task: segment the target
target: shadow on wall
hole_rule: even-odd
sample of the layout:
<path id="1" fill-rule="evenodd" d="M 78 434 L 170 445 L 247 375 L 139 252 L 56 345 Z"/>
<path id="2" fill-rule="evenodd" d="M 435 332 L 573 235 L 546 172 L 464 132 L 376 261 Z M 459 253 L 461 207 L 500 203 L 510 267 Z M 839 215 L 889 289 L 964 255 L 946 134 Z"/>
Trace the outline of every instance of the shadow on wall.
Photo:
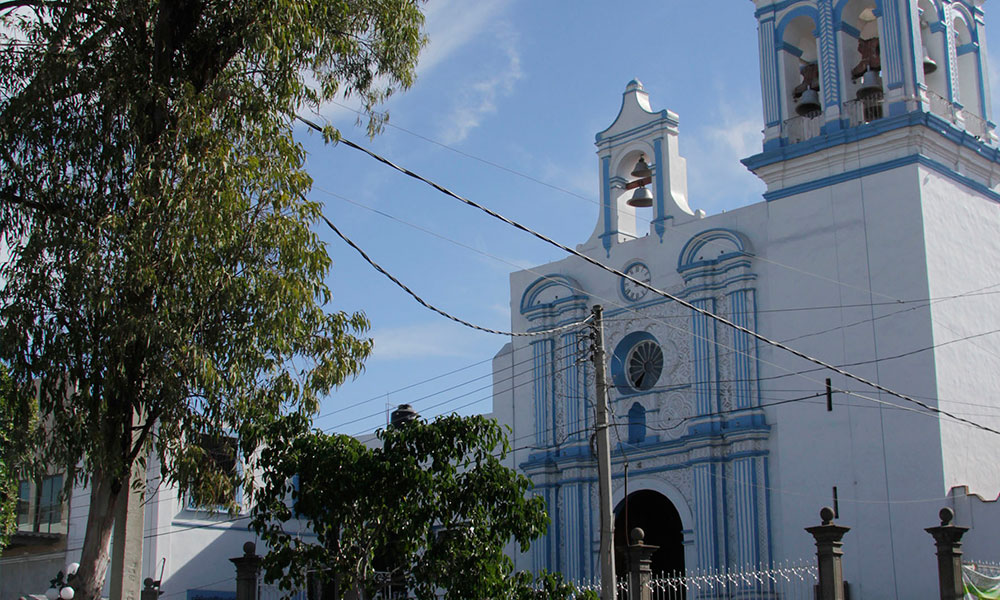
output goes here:
<path id="1" fill-rule="evenodd" d="M 242 519 L 233 523 L 222 523 L 166 535 L 166 543 L 157 543 L 157 555 L 148 564 L 156 565 L 158 570 L 161 560 L 166 556 L 166 570 L 160 590 L 176 600 L 232 600 L 236 598 L 236 569 L 230 559 L 243 556 L 243 544 L 249 541 L 256 541 L 256 535 L 246 529 L 250 519 Z M 158 573 L 143 573 L 144 577 L 159 577 Z M 178 528 L 190 526 L 178 524 Z"/>
<path id="2" fill-rule="evenodd" d="M 3 559 L 0 563 L 0 598 L 4 599 L 15 598 L 29 594 L 43 594 L 50 586 L 50 582 L 65 565 L 64 561 L 65 555 L 62 551 L 54 554 L 38 555 L 27 555 Z"/>

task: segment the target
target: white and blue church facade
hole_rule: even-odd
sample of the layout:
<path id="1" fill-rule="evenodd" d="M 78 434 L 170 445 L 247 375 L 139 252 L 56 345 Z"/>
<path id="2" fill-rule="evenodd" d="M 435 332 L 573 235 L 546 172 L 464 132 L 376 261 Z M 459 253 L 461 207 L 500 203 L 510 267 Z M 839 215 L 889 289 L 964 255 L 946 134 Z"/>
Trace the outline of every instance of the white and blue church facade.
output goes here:
<path id="1" fill-rule="evenodd" d="M 750 330 L 920 401 L 925 407 L 837 375 L 573 257 L 511 274 L 512 327 L 516 331 L 546 331 L 585 319 L 594 304 L 602 304 L 608 365 L 616 544 L 625 544 L 624 532 L 638 524 L 661 550 L 653 559 L 656 571 L 688 571 L 774 565 L 815 556 L 813 540 L 802 528 L 818 524 L 820 506 L 835 506 L 838 522 L 853 528 L 845 537 L 844 570 L 854 598 L 930 598 L 937 587 L 933 539 L 922 529 L 937 524 L 938 509 L 948 504 L 972 530 L 966 537 L 967 554 L 997 552 L 998 522 L 990 502 L 1000 494 L 1000 437 L 949 415 L 1000 430 L 1000 153 L 990 113 L 982 0 L 756 0 L 764 118 L 763 150 L 742 162 L 768 186 L 761 203 L 707 216 L 689 196 L 676 113 L 654 109 L 640 81 L 628 83 L 617 119 L 596 137 L 601 202 L 595 231 L 578 251 Z M 516 560 L 519 568 L 559 570 L 574 581 L 598 577 L 598 502 L 593 437 L 595 386 L 587 328 L 570 328 L 534 337 L 515 337 L 494 358 L 494 415 L 512 428 L 511 464 L 531 479 L 553 518 L 547 534 Z"/>

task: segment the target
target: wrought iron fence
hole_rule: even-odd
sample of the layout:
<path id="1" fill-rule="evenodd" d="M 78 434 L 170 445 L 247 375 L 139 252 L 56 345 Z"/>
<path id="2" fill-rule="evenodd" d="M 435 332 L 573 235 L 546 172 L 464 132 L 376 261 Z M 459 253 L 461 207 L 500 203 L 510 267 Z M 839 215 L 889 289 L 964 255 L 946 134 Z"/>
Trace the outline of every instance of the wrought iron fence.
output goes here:
<path id="1" fill-rule="evenodd" d="M 817 117 L 823 113 L 817 113 L 816 115 L 808 116 L 797 116 L 784 121 L 783 131 L 790 143 L 797 143 L 820 135 L 823 119 Z"/>
<path id="2" fill-rule="evenodd" d="M 813 561 L 789 562 L 771 567 L 748 566 L 743 568 L 703 569 L 692 570 L 683 575 L 655 575 L 649 583 L 651 600 L 699 600 L 703 599 L 776 600 L 813 600 L 818 579 L 817 567 Z M 638 600 L 641 596 L 631 596 L 627 580 L 623 578 L 618 585 L 618 596 L 620 600 Z M 599 582 L 577 583 L 578 588 L 600 591 Z"/>
<path id="3" fill-rule="evenodd" d="M 884 98 L 880 95 L 848 101 L 843 104 L 843 113 L 848 119 L 851 126 L 855 126 L 871 122 L 882 118 L 884 114 L 883 108 Z"/>
<path id="4" fill-rule="evenodd" d="M 1000 563 L 989 561 L 969 561 L 963 562 L 963 566 L 970 568 L 988 577 L 1000 577 Z"/>

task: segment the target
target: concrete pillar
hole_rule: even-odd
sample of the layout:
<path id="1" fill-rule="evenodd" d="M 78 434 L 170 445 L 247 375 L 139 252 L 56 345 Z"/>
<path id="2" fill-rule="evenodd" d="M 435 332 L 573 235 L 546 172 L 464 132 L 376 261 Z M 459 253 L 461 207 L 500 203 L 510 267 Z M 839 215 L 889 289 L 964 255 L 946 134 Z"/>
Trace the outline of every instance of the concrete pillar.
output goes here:
<path id="1" fill-rule="evenodd" d="M 237 600 L 257 600 L 258 582 L 262 557 L 255 554 L 255 543 L 248 541 L 243 545 L 244 555 L 240 557 L 229 559 L 236 566 Z"/>
<path id="2" fill-rule="evenodd" d="M 127 487 L 120 491 L 116 507 L 113 542 L 111 556 L 110 589 L 110 597 L 119 600 L 140 600 L 144 526 L 144 499 L 146 475 L 145 461 L 137 460 L 133 463 Z M 143 420 L 139 414 L 133 413 L 133 425 L 141 424 Z"/>
<path id="3" fill-rule="evenodd" d="M 817 600 L 845 600 L 844 590 L 842 562 L 842 538 L 851 528 L 837 525 L 833 522 L 834 512 L 830 507 L 823 507 L 820 512 L 822 524 L 804 529 L 814 537 L 817 548 L 819 579 Z"/>
<path id="4" fill-rule="evenodd" d="M 632 543 L 628 547 L 630 560 L 629 581 L 629 600 L 652 600 L 650 584 L 652 574 L 651 567 L 651 557 L 660 548 L 657 546 L 644 544 L 644 531 L 637 527 L 631 530 L 630 535 Z"/>
<path id="5" fill-rule="evenodd" d="M 924 529 L 933 536 L 936 544 L 938 563 L 940 598 L 944 600 L 961 600 L 964 596 L 964 588 L 962 574 L 962 561 L 961 538 L 969 528 L 956 526 L 952 523 L 954 516 L 952 509 L 945 507 L 940 510 L 939 515 L 941 522 L 939 526 Z"/>

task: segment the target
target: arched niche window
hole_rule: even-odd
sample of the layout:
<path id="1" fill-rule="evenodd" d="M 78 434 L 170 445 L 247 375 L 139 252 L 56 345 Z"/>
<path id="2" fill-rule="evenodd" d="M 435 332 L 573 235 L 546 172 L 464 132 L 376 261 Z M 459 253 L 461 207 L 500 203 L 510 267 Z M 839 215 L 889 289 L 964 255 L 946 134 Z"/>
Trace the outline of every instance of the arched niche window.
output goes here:
<path id="1" fill-rule="evenodd" d="M 882 117 L 882 103 L 884 92 L 881 74 L 881 42 L 880 35 L 881 27 L 878 7 L 874 0 L 849 0 L 844 4 L 840 13 L 840 27 L 839 36 L 843 77 L 842 88 L 845 92 L 845 108 L 852 125 L 868 122 Z"/>
<path id="2" fill-rule="evenodd" d="M 958 66 L 957 78 L 958 82 L 958 91 L 956 100 L 962 105 L 965 113 L 982 117 L 982 108 L 980 90 L 979 63 L 978 47 L 964 15 L 961 11 L 956 11 L 956 15 L 953 21 L 954 35 Z"/>
<path id="3" fill-rule="evenodd" d="M 646 423 L 646 409 L 638 402 L 635 401 L 628 412 L 628 440 L 630 444 L 638 444 L 645 441 L 647 428 Z"/>
<path id="4" fill-rule="evenodd" d="M 648 224 L 653 218 L 654 193 L 653 172 L 656 168 L 652 148 L 645 144 L 640 144 L 623 154 L 615 168 L 613 180 L 614 186 L 612 193 L 618 192 L 616 203 L 618 215 L 618 234 L 635 239 L 640 236 L 639 221 Z"/>
<path id="5" fill-rule="evenodd" d="M 929 94 L 933 111 L 945 116 L 949 115 L 950 108 L 937 105 L 948 102 L 947 77 L 947 50 L 945 25 L 941 20 L 939 8 L 932 0 L 919 0 L 919 8 L 920 30 L 922 50 L 922 59 L 921 64 L 924 75 L 925 85 Z"/>
<path id="6" fill-rule="evenodd" d="M 784 98 L 788 117 L 802 116 L 812 118 L 821 114 L 820 87 L 817 40 L 815 35 L 816 25 L 813 19 L 807 15 L 799 15 L 783 26 L 780 52 L 785 93 Z"/>

